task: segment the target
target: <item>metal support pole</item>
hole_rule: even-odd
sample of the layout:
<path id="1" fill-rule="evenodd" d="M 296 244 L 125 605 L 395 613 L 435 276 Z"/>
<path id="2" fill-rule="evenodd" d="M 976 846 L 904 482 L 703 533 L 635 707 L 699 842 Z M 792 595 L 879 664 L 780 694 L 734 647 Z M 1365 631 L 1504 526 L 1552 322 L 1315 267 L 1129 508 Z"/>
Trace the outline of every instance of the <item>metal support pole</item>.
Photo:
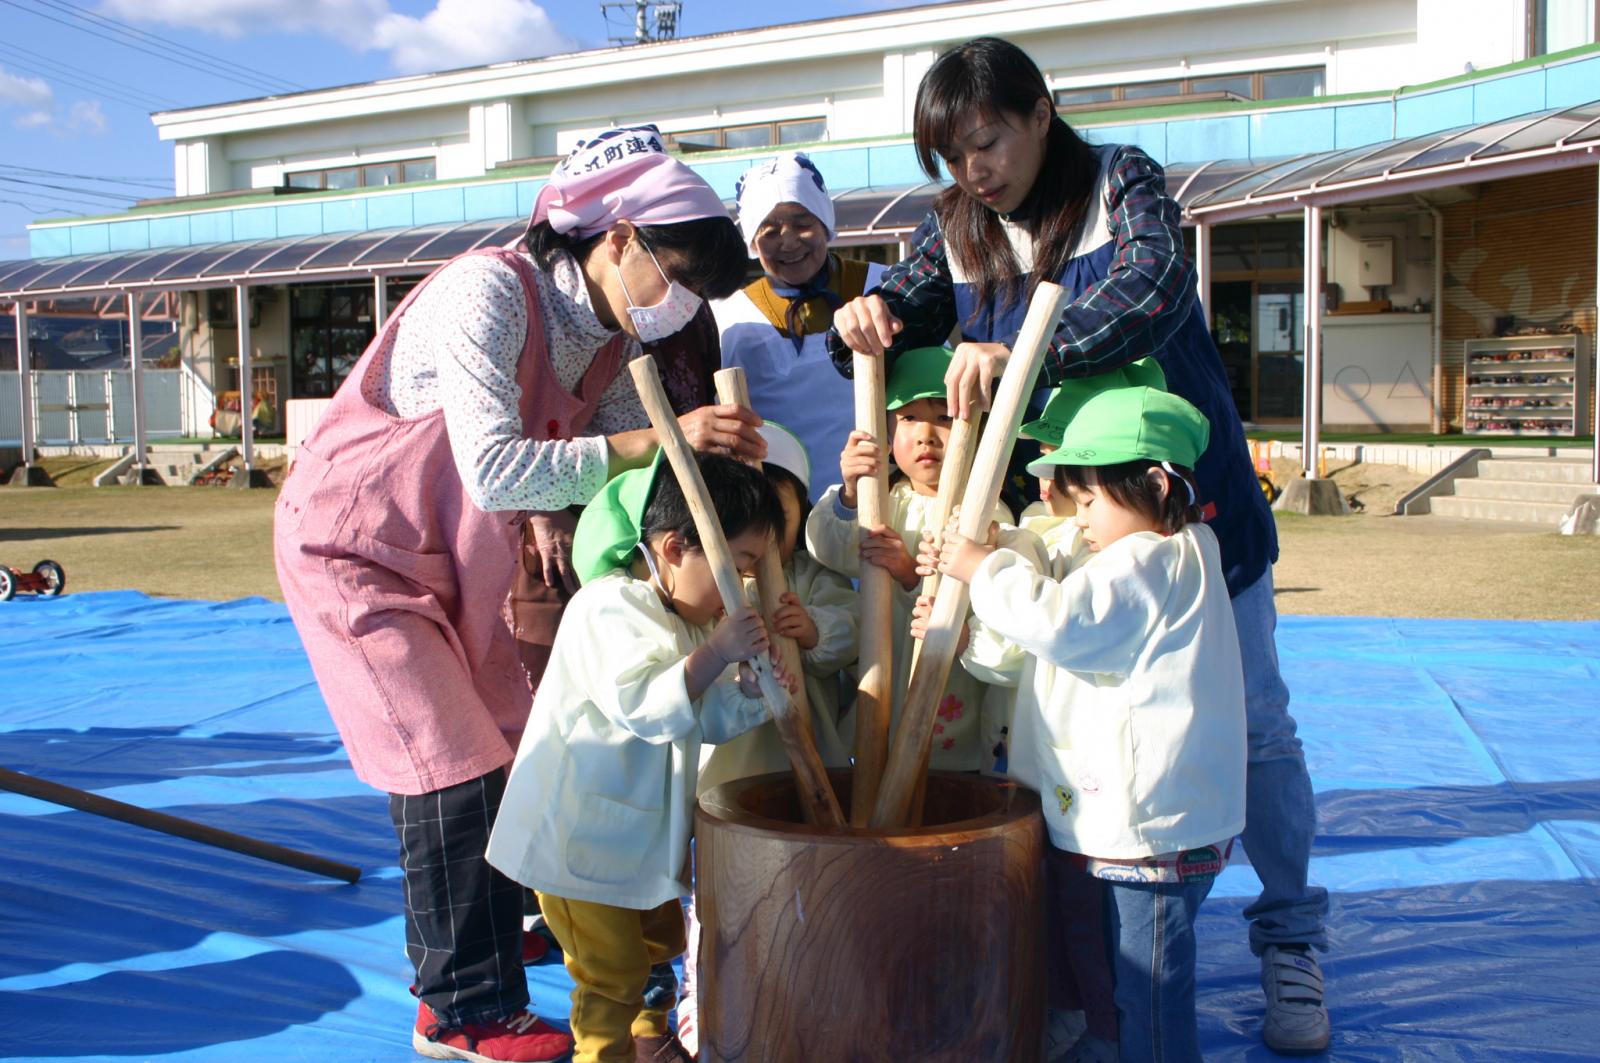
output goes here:
<path id="1" fill-rule="evenodd" d="M 1213 328 L 1212 307 L 1212 281 L 1213 271 L 1211 258 L 1212 240 L 1212 226 L 1207 223 L 1200 223 L 1196 226 L 1195 257 L 1197 277 L 1197 295 L 1203 309 L 1204 318 L 1209 329 Z"/>
<path id="2" fill-rule="evenodd" d="M 378 274 L 373 277 L 374 286 L 373 305 L 373 310 L 375 333 L 381 333 L 385 326 L 388 312 L 386 296 L 386 279 L 384 275 Z"/>
<path id="3" fill-rule="evenodd" d="M 51 481 L 44 469 L 36 464 L 34 411 L 32 389 L 31 355 L 29 339 L 28 312 L 25 304 L 20 299 L 13 305 L 17 332 L 17 357 L 20 412 L 20 434 L 22 463 L 9 480 L 13 486 L 51 486 Z"/>
<path id="4" fill-rule="evenodd" d="M 248 285 L 238 284 L 235 291 L 238 352 L 242 470 L 231 481 L 234 486 L 249 487 L 256 478 L 254 463 L 254 431 L 252 412 L 254 401 L 252 391 L 250 303 Z"/>
<path id="5" fill-rule="evenodd" d="M 142 331 L 139 326 L 140 296 L 136 293 L 128 293 L 126 300 L 129 327 L 128 340 L 130 354 L 134 433 L 134 464 L 131 470 L 132 482 L 136 485 L 160 481 L 152 476 L 153 470 L 149 467 L 147 447 L 146 412 L 146 400 L 143 375 Z"/>
<path id="6" fill-rule="evenodd" d="M 1591 444 L 1591 481 L 1600 485 L 1600 383 L 1596 384 L 1591 410 L 1594 431 Z M 1596 258 L 1596 326 L 1592 329 L 1590 362 L 1592 367 L 1600 364 L 1600 351 L 1594 350 L 1600 343 L 1594 342 L 1600 339 L 1600 231 L 1597 231 Z M 1600 184 L 1597 184 L 1597 200 L 1600 200 Z M 1578 387 L 1583 387 L 1586 382 L 1580 381 Z M 1600 177 L 1600 167 L 1597 167 L 1597 177 Z M 1595 379 L 1600 382 L 1600 372 Z"/>
<path id="7" fill-rule="evenodd" d="M 1304 376 L 1302 468 L 1304 476 L 1309 480 L 1317 476 L 1317 453 L 1320 441 L 1322 396 L 1321 323 L 1322 296 L 1321 289 L 1322 220 L 1320 206 L 1308 205 L 1305 209 L 1305 234 L 1304 351 L 1305 361 Z"/>

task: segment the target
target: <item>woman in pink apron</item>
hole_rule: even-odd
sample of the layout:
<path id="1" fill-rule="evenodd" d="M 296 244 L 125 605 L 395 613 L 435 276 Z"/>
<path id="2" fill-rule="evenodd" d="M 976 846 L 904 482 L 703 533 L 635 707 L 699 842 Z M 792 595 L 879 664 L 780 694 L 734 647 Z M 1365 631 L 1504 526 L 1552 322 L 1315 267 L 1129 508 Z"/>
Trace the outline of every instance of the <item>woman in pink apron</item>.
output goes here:
<path id="1" fill-rule="evenodd" d="M 647 463 L 657 446 L 623 365 L 638 345 L 670 335 L 689 323 L 703 300 L 731 294 L 744 277 L 743 241 L 716 193 L 666 151 L 654 127 L 610 130 L 576 149 L 539 192 L 528 234 L 517 249 L 473 252 L 444 265 L 411 292 L 367 350 L 302 448 L 277 504 L 274 551 L 280 585 L 358 777 L 389 795 L 405 881 L 407 943 L 419 1004 L 412 1045 L 429 1057 L 527 1061 L 560 1059 L 571 1039 L 533 1016 L 521 963 L 522 891 L 482 859 L 531 696 L 503 615 L 526 515 L 586 503 L 615 473 Z M 680 422 L 693 445 L 759 458 L 764 451 L 752 414 L 731 405 L 686 413 Z"/>

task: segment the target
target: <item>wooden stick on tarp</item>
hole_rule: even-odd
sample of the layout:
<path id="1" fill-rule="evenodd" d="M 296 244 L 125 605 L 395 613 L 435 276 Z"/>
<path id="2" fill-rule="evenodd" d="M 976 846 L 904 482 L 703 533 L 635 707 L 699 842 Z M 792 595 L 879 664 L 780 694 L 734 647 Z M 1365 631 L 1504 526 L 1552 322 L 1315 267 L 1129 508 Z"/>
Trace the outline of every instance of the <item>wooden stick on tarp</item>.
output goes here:
<path id="1" fill-rule="evenodd" d="M 0 788 L 52 803 L 301 870 L 351 883 L 359 879 L 361 872 L 358 868 L 163 813 L 148 810 L 88 792 L 0 767 Z"/>
<path id="2" fill-rule="evenodd" d="M 782 559 L 779 540 L 785 531 L 778 529 L 770 546 L 758 563 L 756 577 L 759 606 L 771 640 L 786 671 L 800 682 L 792 697 L 797 713 L 795 724 L 804 746 L 815 750 L 815 739 L 804 681 L 803 662 L 800 648 L 793 638 L 777 634 L 774 628 L 773 615 L 782 604 L 781 598 L 789 589 Z M 718 401 L 752 408 L 745 373 L 739 366 L 716 371 L 713 375 Z M 751 462 L 759 468 L 760 462 Z"/>
<path id="3" fill-rule="evenodd" d="M 858 664 L 858 694 L 855 706 L 855 766 L 852 783 L 851 824 L 862 827 L 869 821 L 877 796 L 887 757 L 893 701 L 893 577 L 885 568 L 863 562 L 859 572 L 861 613 Z M 859 478 L 856 485 L 858 527 L 862 533 L 886 522 L 889 448 L 884 358 L 855 352 L 853 359 L 856 429 L 868 433 L 879 446 L 882 459 L 876 474 Z"/>
<path id="4" fill-rule="evenodd" d="M 748 605 L 742 580 L 733 560 L 694 454 L 686 440 L 665 394 L 654 359 L 647 354 L 629 363 L 637 391 L 685 497 L 725 608 L 730 614 Z M 843 816 L 821 758 L 803 725 L 809 723 L 777 680 L 765 655 L 749 660 L 796 776 L 801 808 L 808 823 L 827 828 L 843 828 Z"/>
<path id="5" fill-rule="evenodd" d="M 961 501 L 957 530 L 966 538 L 983 542 L 1002 485 L 1014 441 L 1050 342 L 1070 295 L 1052 282 L 1039 283 L 1000 381 Z M 873 827 L 902 827 L 907 825 L 935 724 L 938 704 L 949 675 L 969 601 L 967 585 L 957 580 L 941 580 L 916 668 L 911 675 L 899 725 L 870 822 Z"/>

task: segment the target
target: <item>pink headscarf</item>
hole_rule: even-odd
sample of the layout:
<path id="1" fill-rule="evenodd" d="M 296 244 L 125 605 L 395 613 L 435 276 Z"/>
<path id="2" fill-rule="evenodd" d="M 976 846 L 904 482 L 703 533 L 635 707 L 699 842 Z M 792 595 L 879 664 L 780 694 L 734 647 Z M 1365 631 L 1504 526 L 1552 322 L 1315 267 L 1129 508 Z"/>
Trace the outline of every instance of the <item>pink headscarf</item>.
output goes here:
<path id="1" fill-rule="evenodd" d="M 711 187 L 688 167 L 668 154 L 655 126 L 610 129 L 579 145 L 554 171 L 537 196 L 531 223 L 547 221 L 555 231 L 582 239 L 605 231 L 620 219 L 639 225 L 659 225 L 728 215 L 728 210 Z"/>

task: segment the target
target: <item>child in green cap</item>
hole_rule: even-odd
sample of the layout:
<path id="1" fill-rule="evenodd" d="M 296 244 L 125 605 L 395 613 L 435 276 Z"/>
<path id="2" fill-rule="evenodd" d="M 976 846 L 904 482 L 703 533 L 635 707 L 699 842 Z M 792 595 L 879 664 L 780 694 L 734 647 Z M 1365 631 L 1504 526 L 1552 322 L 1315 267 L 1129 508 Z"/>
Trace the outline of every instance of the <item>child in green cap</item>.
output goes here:
<path id="1" fill-rule="evenodd" d="M 725 614 L 685 493 L 658 457 L 652 467 L 622 473 L 585 509 L 574 536 L 573 565 L 584 584 L 567 605 L 485 854 L 491 865 L 535 891 L 573 979 L 571 1022 L 578 1061 L 689 1060 L 667 1028 L 673 999 L 644 1001 L 651 968 L 683 955 L 686 931 L 680 898 L 689 891 L 688 855 L 701 744 L 728 741 L 768 719 L 758 688 L 743 663 L 769 650 L 767 634 L 754 608 Z M 761 471 L 731 459 L 700 454 L 700 468 L 736 565 L 751 571 L 784 520 L 778 497 Z"/>
<path id="2" fill-rule="evenodd" d="M 894 672 L 891 729 L 897 726 L 908 681 L 913 646 L 909 625 L 920 584 L 914 552 L 925 530 L 931 530 L 951 423 L 946 409 L 944 377 L 952 352 L 940 346 L 908 351 L 895 361 L 886 389 L 893 471 L 885 509 L 886 524 L 863 530 L 857 521 L 856 480 L 875 473 L 884 457 L 883 447 L 864 431 L 852 431 L 840 456 L 842 483 L 825 492 L 811 512 L 806 529 L 808 550 L 822 564 L 849 577 L 858 576 L 863 562 L 889 570 L 894 582 Z M 939 708 L 930 760 L 932 768 L 967 771 L 992 769 L 994 739 L 982 717 L 986 686 L 962 670 L 953 668 Z M 1006 506 L 998 505 L 991 518 L 1007 525 L 1013 519 Z M 853 736 L 854 716 L 847 720 Z"/>
<path id="3" fill-rule="evenodd" d="M 1123 387 L 1089 397 L 1067 425 L 1059 447 L 1028 467 L 1073 499 L 1084 551 L 1051 553 L 1046 568 L 1014 550 L 968 542 L 951 530 L 920 554 L 922 568 L 970 583 L 973 612 L 983 625 L 1024 650 L 1010 754 L 1010 775 L 1041 793 L 1055 861 L 1105 884 L 1122 1059 L 1145 1057 L 1139 1046 L 1164 1045 L 1173 1059 L 1199 1059 L 1195 1009 L 1195 917 L 1245 820 L 1245 711 L 1239 647 L 1216 539 L 1196 509 L 1191 472 L 1210 435 L 1205 418 L 1184 399 L 1148 387 Z M 1077 1059 L 1115 1059 L 1116 1043 L 1075 1045 Z"/>

